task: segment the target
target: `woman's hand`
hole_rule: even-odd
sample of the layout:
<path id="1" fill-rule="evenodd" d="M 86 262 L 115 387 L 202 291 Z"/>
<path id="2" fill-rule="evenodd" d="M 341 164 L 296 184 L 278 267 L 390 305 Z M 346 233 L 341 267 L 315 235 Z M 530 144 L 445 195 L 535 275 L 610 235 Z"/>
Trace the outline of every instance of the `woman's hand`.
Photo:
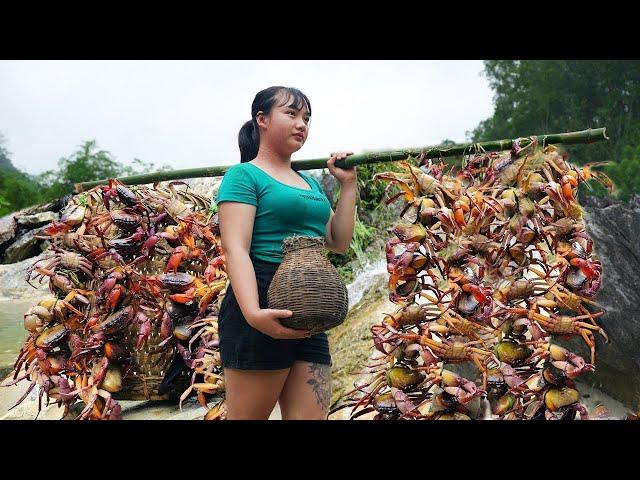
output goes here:
<path id="1" fill-rule="evenodd" d="M 265 309 L 260 309 L 245 317 L 248 323 L 254 328 L 264 334 L 276 339 L 292 339 L 307 338 L 311 336 L 309 330 L 300 330 L 288 328 L 282 325 L 279 319 L 291 317 L 294 313 L 289 310 Z"/>
<path id="2" fill-rule="evenodd" d="M 348 156 L 353 154 L 353 152 L 333 152 L 331 156 L 327 163 L 329 171 L 338 181 L 343 186 L 351 183 L 355 183 L 356 177 L 356 167 L 351 167 L 347 169 L 339 168 L 335 166 L 335 161 L 344 159 Z"/>

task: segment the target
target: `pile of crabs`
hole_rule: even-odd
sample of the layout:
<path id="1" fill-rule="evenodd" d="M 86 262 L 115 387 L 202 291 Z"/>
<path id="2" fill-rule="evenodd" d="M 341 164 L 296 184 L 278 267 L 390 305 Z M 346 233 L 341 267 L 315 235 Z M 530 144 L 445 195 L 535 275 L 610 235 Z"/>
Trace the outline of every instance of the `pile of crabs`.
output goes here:
<path id="1" fill-rule="evenodd" d="M 351 406 L 350 419 L 370 413 L 377 419 L 562 419 L 589 418 L 573 379 L 595 369 L 595 332 L 608 339 L 596 320 L 604 314 L 593 298 L 601 286 L 602 272 L 576 198 L 578 184 L 593 179 L 612 190 L 614 185 L 603 173 L 592 170 L 598 163 L 575 168 L 554 146 L 539 147 L 534 139 L 522 149 L 516 141 L 511 151 L 496 153 L 481 152 L 467 156 L 460 170 L 420 158 L 419 167 L 403 161 L 404 172 L 385 172 L 376 177 L 402 189 L 387 202 L 402 198 L 407 202 L 401 216 L 406 223 L 397 224 L 386 247 L 390 300 L 399 307 L 371 329 L 375 350 L 364 370 L 365 376 L 334 411 Z M 580 336 L 589 348 L 590 361 L 552 342 L 555 337 Z M 473 372 L 463 377 L 460 368 Z"/>
<path id="2" fill-rule="evenodd" d="M 224 383 L 220 366 L 217 330 L 217 311 L 227 282 L 214 205 L 204 197 L 177 187 L 181 182 L 174 182 L 165 187 L 159 185 L 128 187 L 111 179 L 108 185 L 99 186 L 72 198 L 58 221 L 47 226 L 45 233 L 50 245 L 47 255 L 28 268 L 27 281 L 47 281 L 52 295 L 28 310 L 24 316 L 24 327 L 29 332 L 16 361 L 12 380 L 4 385 L 13 385 L 24 380 L 32 382 L 15 407 L 38 385 L 38 413 L 44 396 L 47 402 L 64 406 L 63 418 L 94 419 L 120 419 L 123 410 L 115 397 L 124 393 L 128 385 L 142 382 L 157 370 L 167 379 L 169 369 L 188 377 L 179 404 L 191 393 L 197 392 L 200 403 L 208 408 L 207 419 L 224 418 L 225 412 L 223 399 Z M 216 400 L 210 410 L 206 395 L 214 395 Z M 176 369 L 172 367 L 176 358 L 181 361 Z"/>

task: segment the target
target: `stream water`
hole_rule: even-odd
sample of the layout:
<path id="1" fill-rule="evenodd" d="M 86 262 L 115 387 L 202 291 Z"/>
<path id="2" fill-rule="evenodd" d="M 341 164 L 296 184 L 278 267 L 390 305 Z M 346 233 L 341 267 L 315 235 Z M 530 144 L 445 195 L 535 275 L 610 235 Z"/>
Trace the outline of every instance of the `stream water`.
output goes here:
<path id="1" fill-rule="evenodd" d="M 23 326 L 23 314 L 33 305 L 37 304 L 38 300 L 31 298 L 32 299 L 14 300 L 6 300 L 0 301 L 0 372 L 4 372 L 11 368 L 16 360 L 18 354 L 23 341 L 26 339 L 28 333 Z"/>
<path id="2" fill-rule="evenodd" d="M 354 280 L 347 286 L 349 301 L 349 308 L 351 308 L 358 303 L 366 292 L 371 286 L 376 278 L 380 276 L 387 276 L 386 263 L 383 259 L 370 261 L 357 271 Z"/>

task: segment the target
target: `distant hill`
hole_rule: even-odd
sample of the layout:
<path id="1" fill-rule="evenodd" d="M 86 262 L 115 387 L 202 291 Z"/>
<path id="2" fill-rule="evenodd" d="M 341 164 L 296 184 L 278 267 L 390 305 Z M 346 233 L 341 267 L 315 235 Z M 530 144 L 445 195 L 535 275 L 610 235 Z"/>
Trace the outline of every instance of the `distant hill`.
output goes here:
<path id="1" fill-rule="evenodd" d="M 7 156 L 3 155 L 3 152 L 0 152 L 0 169 L 7 171 L 16 172 L 18 172 L 18 169 L 13 165 L 11 161 Z"/>
<path id="2" fill-rule="evenodd" d="M 10 152 L 2 145 L 5 141 L 4 136 L 0 131 L 0 170 L 12 172 L 17 172 L 19 171 L 12 163 L 10 159 Z"/>

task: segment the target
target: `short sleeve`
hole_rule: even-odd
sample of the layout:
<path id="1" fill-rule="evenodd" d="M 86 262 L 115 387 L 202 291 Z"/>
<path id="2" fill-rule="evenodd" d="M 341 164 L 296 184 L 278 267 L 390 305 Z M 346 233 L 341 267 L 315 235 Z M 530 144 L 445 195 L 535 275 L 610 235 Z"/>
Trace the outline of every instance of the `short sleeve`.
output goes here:
<path id="1" fill-rule="evenodd" d="M 256 206 L 258 205 L 257 198 L 257 190 L 255 181 L 239 164 L 228 170 L 225 174 L 217 193 L 216 202 L 219 204 L 226 201 L 244 203 Z"/>

